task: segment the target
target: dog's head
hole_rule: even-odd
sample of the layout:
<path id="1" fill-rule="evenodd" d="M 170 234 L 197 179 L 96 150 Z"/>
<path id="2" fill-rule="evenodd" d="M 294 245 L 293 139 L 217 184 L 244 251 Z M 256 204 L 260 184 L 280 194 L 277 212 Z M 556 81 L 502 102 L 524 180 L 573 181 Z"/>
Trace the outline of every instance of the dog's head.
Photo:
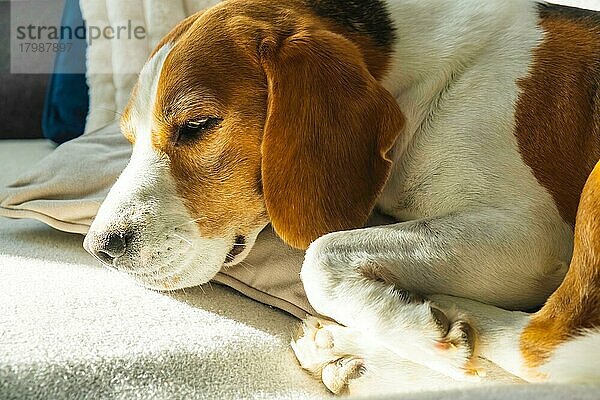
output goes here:
<path id="1" fill-rule="evenodd" d="M 183 21 L 160 43 L 142 71 L 121 121 L 122 132 L 133 145 L 133 157 L 102 205 L 84 244 L 86 249 L 106 263 L 127 272 L 144 285 L 158 289 L 174 289 L 206 283 L 225 265 L 235 264 L 245 259 L 260 231 L 270 222 L 284 242 L 303 249 L 322 234 L 363 226 L 390 172 L 389 152 L 403 125 L 403 117 L 394 99 L 374 78 L 383 72 L 386 58 L 368 38 L 343 34 L 342 30 L 293 2 L 284 7 L 271 5 L 270 1 L 227 1 Z"/>

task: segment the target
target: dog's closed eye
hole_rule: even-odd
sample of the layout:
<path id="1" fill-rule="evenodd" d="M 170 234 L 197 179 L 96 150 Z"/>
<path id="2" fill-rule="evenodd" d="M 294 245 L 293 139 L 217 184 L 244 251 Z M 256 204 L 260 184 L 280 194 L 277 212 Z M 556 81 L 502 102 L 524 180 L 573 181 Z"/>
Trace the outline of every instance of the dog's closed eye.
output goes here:
<path id="1" fill-rule="evenodd" d="M 221 118 L 213 117 L 204 117 L 198 120 L 188 121 L 180 126 L 177 131 L 175 139 L 176 144 L 179 145 L 189 143 L 200 139 L 206 132 L 215 127 L 223 120 Z"/>

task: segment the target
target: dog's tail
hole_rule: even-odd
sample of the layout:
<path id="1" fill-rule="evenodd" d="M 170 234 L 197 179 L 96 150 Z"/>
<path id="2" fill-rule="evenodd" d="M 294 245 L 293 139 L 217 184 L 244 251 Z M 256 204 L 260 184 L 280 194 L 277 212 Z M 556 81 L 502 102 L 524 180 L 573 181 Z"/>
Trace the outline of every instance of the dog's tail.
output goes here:
<path id="1" fill-rule="evenodd" d="M 600 382 L 600 162 L 588 179 L 582 194 L 575 229 L 574 253 L 569 270 L 562 284 L 539 312 L 532 314 L 506 311 L 469 302 L 458 305 L 472 313 L 481 335 L 481 353 L 487 358 L 516 375 L 531 381 L 574 382 Z"/>

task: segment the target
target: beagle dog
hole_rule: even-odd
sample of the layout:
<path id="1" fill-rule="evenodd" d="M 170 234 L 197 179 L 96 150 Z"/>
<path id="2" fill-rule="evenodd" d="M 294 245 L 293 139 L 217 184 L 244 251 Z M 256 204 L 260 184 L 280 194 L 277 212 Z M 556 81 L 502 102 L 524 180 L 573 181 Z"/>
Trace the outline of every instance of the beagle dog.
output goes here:
<path id="1" fill-rule="evenodd" d="M 240 263 L 251 250 L 258 233 L 270 223 L 284 242 L 307 251 L 300 275 L 314 310 L 341 325 L 310 318 L 303 324 L 304 335 L 292 344 L 302 366 L 315 373 L 336 393 L 346 391 L 366 376 L 408 363 L 440 375 L 464 380 L 481 372 L 476 360 L 482 356 L 526 380 L 585 381 L 600 379 L 600 166 L 592 173 L 600 155 L 600 14 L 529 0 L 492 1 L 486 0 L 228 0 L 184 20 L 162 40 L 145 65 L 122 117 L 122 132 L 133 145 L 133 157 L 101 207 L 83 245 L 105 264 L 126 272 L 148 288 L 169 290 L 205 284 L 224 266 Z M 386 226 L 362 228 L 375 209 L 402 222 Z"/>

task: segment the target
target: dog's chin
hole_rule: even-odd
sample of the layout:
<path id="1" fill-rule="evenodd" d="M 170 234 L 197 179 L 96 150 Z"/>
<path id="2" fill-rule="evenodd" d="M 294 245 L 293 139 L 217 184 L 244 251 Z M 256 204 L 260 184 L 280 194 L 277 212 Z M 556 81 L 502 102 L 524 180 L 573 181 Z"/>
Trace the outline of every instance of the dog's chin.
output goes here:
<path id="1" fill-rule="evenodd" d="M 243 262 L 251 251 L 262 228 L 244 236 L 237 236 L 229 240 L 222 240 L 218 243 L 214 243 L 210 251 L 206 251 L 184 255 L 184 252 L 152 252 L 152 254 L 165 254 L 169 256 L 159 259 L 154 258 L 152 263 L 141 268 L 116 268 L 125 273 L 137 283 L 146 288 L 158 291 L 171 291 L 189 288 L 206 284 L 211 280 L 224 268 L 232 267 Z"/>
<path id="2" fill-rule="evenodd" d="M 232 267 L 243 262 L 247 257 L 251 251 L 256 241 L 257 234 L 246 238 L 243 246 L 239 246 L 239 240 L 231 244 L 231 249 L 226 255 L 219 257 L 219 261 L 208 263 L 204 260 L 189 263 L 187 267 L 174 268 L 172 273 L 166 271 L 160 274 L 143 274 L 127 273 L 135 282 L 148 289 L 159 291 L 174 291 L 204 285 L 210 281 L 224 268 Z"/>
<path id="3" fill-rule="evenodd" d="M 139 268 L 126 270 L 120 269 L 138 284 L 146 288 L 158 291 L 173 291 L 202 285 L 208 283 L 222 269 L 225 259 L 225 255 L 228 247 L 224 245 L 219 249 L 214 248 L 212 253 L 195 254 L 189 254 L 186 256 L 172 257 L 156 260 L 150 265 Z"/>
<path id="4" fill-rule="evenodd" d="M 128 274 L 136 283 L 148 289 L 159 291 L 172 291 L 204 285 L 214 278 L 221 268 L 221 264 L 217 264 L 213 266 L 204 266 L 201 270 L 199 269 L 170 274 L 164 277 L 139 276 L 139 275 Z"/>

